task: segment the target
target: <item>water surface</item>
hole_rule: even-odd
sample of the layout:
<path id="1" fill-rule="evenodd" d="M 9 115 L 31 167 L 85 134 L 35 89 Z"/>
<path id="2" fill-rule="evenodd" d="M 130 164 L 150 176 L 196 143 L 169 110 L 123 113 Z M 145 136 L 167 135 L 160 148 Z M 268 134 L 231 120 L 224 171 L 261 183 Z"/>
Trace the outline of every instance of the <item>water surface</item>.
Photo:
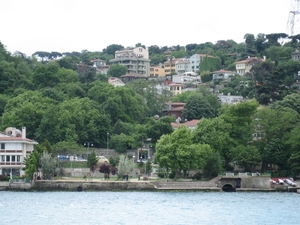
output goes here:
<path id="1" fill-rule="evenodd" d="M 0 203 L 0 224 L 22 225 L 59 224 L 79 224 L 83 225 L 88 224 L 166 224 L 170 225 L 181 224 L 281 224 L 300 224 L 300 195 L 295 193 L 273 193 L 251 192 L 246 193 L 236 192 L 232 193 L 220 192 L 18 192 L 2 191 L 0 194 L 1 198 Z"/>

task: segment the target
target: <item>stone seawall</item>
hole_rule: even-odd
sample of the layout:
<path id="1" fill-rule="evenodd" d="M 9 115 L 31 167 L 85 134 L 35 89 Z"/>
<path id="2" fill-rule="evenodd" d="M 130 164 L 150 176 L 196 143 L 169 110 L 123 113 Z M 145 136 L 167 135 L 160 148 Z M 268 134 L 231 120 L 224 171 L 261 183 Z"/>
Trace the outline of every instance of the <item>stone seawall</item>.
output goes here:
<path id="1" fill-rule="evenodd" d="M 149 182 L 137 182 L 115 181 L 53 181 L 45 180 L 47 181 L 41 180 L 43 181 L 35 181 L 31 189 L 33 190 L 44 191 L 107 191 L 140 190 L 154 190 L 156 189 L 153 183 Z"/>

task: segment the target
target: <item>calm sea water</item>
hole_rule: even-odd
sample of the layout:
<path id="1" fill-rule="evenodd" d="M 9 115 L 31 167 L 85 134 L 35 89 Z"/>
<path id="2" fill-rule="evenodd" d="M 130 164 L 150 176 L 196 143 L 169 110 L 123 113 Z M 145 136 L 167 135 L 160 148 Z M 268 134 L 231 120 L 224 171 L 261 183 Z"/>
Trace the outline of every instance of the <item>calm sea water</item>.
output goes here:
<path id="1" fill-rule="evenodd" d="M 300 194 L 292 193 L 270 193 L 252 192 L 248 193 L 202 192 L 16 192 L 2 191 L 0 194 L 0 224 L 20 225 L 61 224 L 65 225 L 72 224 L 78 224 L 82 225 L 91 224 L 117 224 L 121 225 L 126 224 L 166 224 L 170 225 L 181 224 L 270 224 L 286 224 L 293 225 L 300 224 Z"/>

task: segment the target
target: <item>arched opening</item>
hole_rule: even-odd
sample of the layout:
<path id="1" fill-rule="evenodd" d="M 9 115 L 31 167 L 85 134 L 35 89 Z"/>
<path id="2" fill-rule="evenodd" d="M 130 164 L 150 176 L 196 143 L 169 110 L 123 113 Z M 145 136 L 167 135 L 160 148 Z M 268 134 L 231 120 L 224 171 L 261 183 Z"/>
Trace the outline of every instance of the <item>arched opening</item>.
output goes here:
<path id="1" fill-rule="evenodd" d="M 230 184 L 225 184 L 222 188 L 223 191 L 226 192 L 234 192 L 237 190 Z"/>

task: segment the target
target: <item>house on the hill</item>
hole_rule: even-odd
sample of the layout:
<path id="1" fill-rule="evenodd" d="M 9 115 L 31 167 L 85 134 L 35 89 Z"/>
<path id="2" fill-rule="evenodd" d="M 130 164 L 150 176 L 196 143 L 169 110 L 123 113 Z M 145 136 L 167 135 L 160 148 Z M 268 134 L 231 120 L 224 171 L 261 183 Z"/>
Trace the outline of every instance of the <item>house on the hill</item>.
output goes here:
<path id="1" fill-rule="evenodd" d="M 181 115 L 184 109 L 185 103 L 181 102 L 177 102 L 173 103 L 174 102 L 168 102 L 167 105 L 167 110 L 165 111 L 167 116 L 171 116 L 175 118 L 176 120 L 179 117 L 181 117 Z"/>
<path id="2" fill-rule="evenodd" d="M 234 75 L 235 73 L 236 72 L 225 70 L 220 70 L 216 71 L 213 71 L 212 74 L 212 79 L 215 80 L 221 80 L 228 79 L 229 77 Z"/>
<path id="3" fill-rule="evenodd" d="M 249 72 L 250 72 L 251 68 L 255 65 L 261 62 L 266 60 L 266 58 L 250 57 L 250 56 L 246 59 L 241 61 L 235 62 L 236 66 L 236 70 L 237 74 L 241 75 L 242 76 Z"/>
<path id="4" fill-rule="evenodd" d="M 172 129 L 176 129 L 180 126 L 183 125 L 191 129 L 195 129 L 200 121 L 201 120 L 197 120 L 195 119 L 190 121 L 186 121 L 183 123 L 177 122 L 179 123 L 175 122 L 171 123 L 171 126 L 174 128 Z"/>

